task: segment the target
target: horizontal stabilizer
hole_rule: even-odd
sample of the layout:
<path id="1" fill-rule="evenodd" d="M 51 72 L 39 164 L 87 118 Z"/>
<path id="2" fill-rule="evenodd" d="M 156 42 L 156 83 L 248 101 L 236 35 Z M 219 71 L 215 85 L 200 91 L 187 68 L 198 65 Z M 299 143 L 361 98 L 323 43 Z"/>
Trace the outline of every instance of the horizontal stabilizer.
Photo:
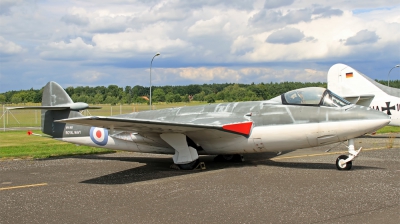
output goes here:
<path id="1" fill-rule="evenodd" d="M 370 94 L 364 94 L 362 95 L 343 95 L 342 97 L 353 104 L 356 104 L 365 106 L 369 106 L 369 105 L 375 96 L 376 95 Z"/>
<path id="2" fill-rule="evenodd" d="M 34 106 L 16 107 L 7 107 L 8 110 L 18 109 L 33 110 L 74 110 L 76 111 L 88 109 L 100 109 L 103 107 L 97 107 L 89 106 L 88 104 L 84 103 L 73 103 L 69 104 L 66 104 L 54 106 Z"/>

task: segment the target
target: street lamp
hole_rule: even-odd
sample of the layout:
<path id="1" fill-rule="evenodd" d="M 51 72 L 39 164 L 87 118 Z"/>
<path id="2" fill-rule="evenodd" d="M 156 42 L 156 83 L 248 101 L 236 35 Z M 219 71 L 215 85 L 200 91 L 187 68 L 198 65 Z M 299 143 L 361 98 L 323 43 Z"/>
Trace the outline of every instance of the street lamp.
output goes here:
<path id="1" fill-rule="evenodd" d="M 153 57 L 151 61 L 150 68 L 150 100 L 149 98 L 150 102 L 150 110 L 152 110 L 152 95 L 151 86 L 152 88 L 151 79 L 151 71 L 152 63 L 155 57 L 160 55 L 160 53 L 156 53 Z"/>
<path id="2" fill-rule="evenodd" d="M 400 63 L 399 65 L 397 65 L 392 68 L 391 69 L 388 74 L 388 88 L 389 86 L 389 75 L 392 70 L 393 69 L 399 67 L 400 67 Z"/>

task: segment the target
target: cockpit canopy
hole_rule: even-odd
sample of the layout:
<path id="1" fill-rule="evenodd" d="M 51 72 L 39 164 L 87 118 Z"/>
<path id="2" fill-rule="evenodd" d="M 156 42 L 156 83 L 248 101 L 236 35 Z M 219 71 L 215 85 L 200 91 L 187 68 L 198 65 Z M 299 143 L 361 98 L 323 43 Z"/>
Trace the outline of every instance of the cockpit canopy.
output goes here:
<path id="1" fill-rule="evenodd" d="M 290 91 L 281 95 L 281 99 L 283 104 L 290 105 L 296 105 L 315 106 L 338 107 L 344 107 L 351 104 L 351 103 L 344 99 L 327 89 L 319 87 L 310 87 L 306 88 L 303 88 Z"/>

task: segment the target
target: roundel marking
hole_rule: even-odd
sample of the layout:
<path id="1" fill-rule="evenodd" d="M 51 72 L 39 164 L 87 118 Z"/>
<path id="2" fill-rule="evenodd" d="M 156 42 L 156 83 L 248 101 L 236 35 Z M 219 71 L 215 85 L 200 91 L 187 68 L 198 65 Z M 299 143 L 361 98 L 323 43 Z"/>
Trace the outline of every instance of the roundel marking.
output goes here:
<path id="1" fill-rule="evenodd" d="M 107 144 L 108 140 L 108 130 L 103 128 L 93 127 L 91 127 L 90 132 L 90 137 L 92 141 L 96 144 L 101 146 L 105 146 Z"/>

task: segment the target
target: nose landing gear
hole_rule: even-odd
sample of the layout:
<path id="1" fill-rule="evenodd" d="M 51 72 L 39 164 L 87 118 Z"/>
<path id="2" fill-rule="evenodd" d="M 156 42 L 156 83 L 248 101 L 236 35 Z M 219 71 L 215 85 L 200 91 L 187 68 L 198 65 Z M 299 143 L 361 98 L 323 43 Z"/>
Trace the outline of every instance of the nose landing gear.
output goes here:
<path id="1" fill-rule="evenodd" d="M 361 146 L 357 151 L 354 148 L 354 139 L 349 139 L 348 142 L 348 150 L 350 155 L 349 156 L 345 155 L 340 155 L 336 160 L 336 166 L 338 170 L 350 170 L 352 167 L 352 161 L 357 157 L 360 152 L 362 148 Z"/>

